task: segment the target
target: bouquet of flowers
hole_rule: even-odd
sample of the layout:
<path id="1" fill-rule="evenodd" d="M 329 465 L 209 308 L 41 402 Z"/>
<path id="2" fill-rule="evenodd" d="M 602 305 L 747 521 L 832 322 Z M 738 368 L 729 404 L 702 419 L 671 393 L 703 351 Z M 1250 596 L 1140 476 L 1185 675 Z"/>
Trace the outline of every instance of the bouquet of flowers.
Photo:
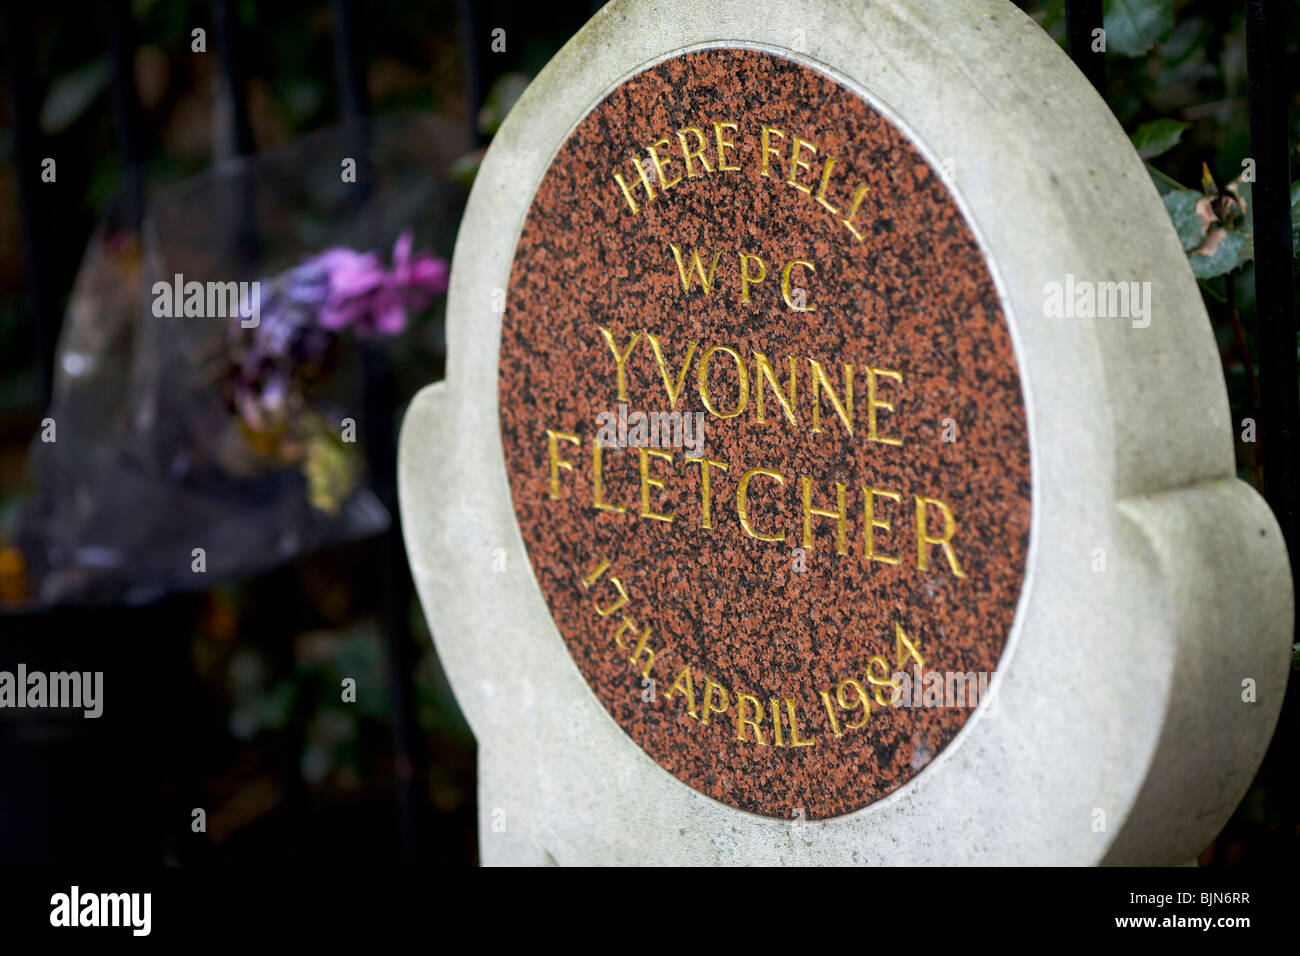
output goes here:
<path id="1" fill-rule="evenodd" d="M 414 251 L 411 230 L 404 230 L 393 246 L 391 267 L 386 267 L 378 253 L 332 247 L 261 285 L 266 291 L 257 324 L 231 321 L 227 352 L 217 361 L 220 392 L 237 419 L 240 434 L 251 449 L 273 467 L 300 464 L 308 481 L 308 498 L 314 506 L 333 515 L 352 489 L 361 469 L 352 448 L 356 429 L 331 421 L 307 400 L 310 387 L 327 379 L 337 363 L 342 336 L 348 332 L 362 340 L 390 338 L 405 331 L 410 311 L 421 311 L 447 290 L 448 262 L 423 251 Z"/>
<path id="2" fill-rule="evenodd" d="M 362 146 L 348 127 L 323 130 L 263 153 L 219 164 L 198 176 L 153 192 L 140 230 L 105 219 L 90 242 L 67 308 L 56 356 L 53 402 L 28 459 L 35 486 L 11 533 L 0 528 L 0 601 L 12 590 L 30 604 L 136 604 L 262 572 L 317 548 L 378 533 L 388 527 L 391 515 L 365 481 L 363 420 L 366 404 L 400 403 L 400 381 L 425 382 L 442 360 L 441 324 L 432 310 L 428 321 L 417 320 L 447 288 L 448 263 L 417 247 L 415 236 L 445 249 L 453 242 L 465 193 L 450 170 L 466 146 L 460 125 L 425 114 L 395 114 L 373 122 Z M 215 286 L 257 289 L 256 322 L 220 309 L 176 310 L 180 290 L 163 298 L 156 286 L 186 286 L 202 277 L 211 303 Z M 356 156 L 369 177 L 366 189 L 340 178 L 336 155 Z M 383 395 L 365 403 L 366 370 L 381 369 Z M 5 570 L 21 556 L 21 576 Z"/>

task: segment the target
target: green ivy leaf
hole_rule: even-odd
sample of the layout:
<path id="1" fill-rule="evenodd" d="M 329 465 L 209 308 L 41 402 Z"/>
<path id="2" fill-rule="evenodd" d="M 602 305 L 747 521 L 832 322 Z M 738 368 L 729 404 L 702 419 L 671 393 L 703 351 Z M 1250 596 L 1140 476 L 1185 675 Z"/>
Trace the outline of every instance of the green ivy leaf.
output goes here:
<path id="1" fill-rule="evenodd" d="M 1189 123 L 1171 119 L 1159 119 L 1140 126 L 1130 137 L 1141 158 L 1149 160 L 1166 152 L 1180 141 L 1182 133 L 1190 127 Z"/>
<path id="2" fill-rule="evenodd" d="M 1199 246 L 1204 239 L 1207 231 L 1207 224 L 1196 208 L 1199 201 L 1204 198 L 1202 194 L 1194 190 L 1178 189 L 1168 193 L 1163 197 L 1165 206 L 1171 217 L 1184 251 L 1189 252 Z"/>
<path id="3" fill-rule="evenodd" d="M 1057 24 L 1064 25 L 1065 9 L 1065 0 L 1046 0 L 1042 12 L 1041 27 L 1050 33 Z"/>
<path id="4" fill-rule="evenodd" d="M 1159 195 L 1163 197 L 1172 191 L 1177 191 L 1185 188 L 1176 180 L 1157 169 L 1148 162 L 1145 167 L 1155 186 Z"/>
<path id="5" fill-rule="evenodd" d="M 1194 274 L 1198 279 L 1206 280 L 1229 273 L 1251 261 L 1253 257 L 1253 236 L 1248 230 L 1239 231 L 1220 231 L 1218 241 L 1211 244 L 1208 255 L 1197 252 L 1191 253 L 1188 258 Z"/>
<path id="6" fill-rule="evenodd" d="M 1229 229 L 1244 229 L 1253 233 L 1253 185 L 1239 177 L 1228 184 L 1226 190 L 1241 201 L 1229 204 L 1228 211 Z"/>
<path id="7" fill-rule="evenodd" d="M 1217 203 L 1220 215 L 1209 224 L 1204 240 L 1188 256 L 1194 275 L 1203 280 L 1227 274 L 1251 261 L 1254 257 L 1253 238 L 1253 190 L 1251 184 L 1239 178 L 1227 184 L 1219 193 Z M 1213 183 L 1206 168 L 1207 182 Z"/>
<path id="8" fill-rule="evenodd" d="M 496 79 L 487 93 L 478 117 L 478 127 L 485 136 L 493 136 L 499 130 L 507 115 L 529 84 L 531 79 L 525 74 L 517 72 L 503 74 Z"/>
<path id="9" fill-rule="evenodd" d="M 40 111 L 39 122 L 41 132 L 48 136 L 63 132 L 73 125 L 108 87 L 110 79 L 110 65 L 106 56 L 102 56 L 63 76 L 56 78 L 51 84 Z"/>
<path id="10" fill-rule="evenodd" d="M 1107 51 L 1131 57 L 1142 56 L 1172 31 L 1174 23 L 1173 8 L 1174 0 L 1105 0 L 1103 7 L 1103 25 L 1106 33 Z"/>

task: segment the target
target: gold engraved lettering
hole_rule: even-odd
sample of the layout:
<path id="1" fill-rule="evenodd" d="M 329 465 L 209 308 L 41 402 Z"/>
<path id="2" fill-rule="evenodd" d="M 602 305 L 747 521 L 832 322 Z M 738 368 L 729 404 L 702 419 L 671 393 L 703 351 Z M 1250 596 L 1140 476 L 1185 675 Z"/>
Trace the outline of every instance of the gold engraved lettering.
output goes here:
<path id="1" fill-rule="evenodd" d="M 623 582 L 616 578 L 610 578 L 610 582 L 619 594 L 619 599 L 605 609 L 601 610 L 601 602 L 593 599 L 590 604 L 595 605 L 595 612 L 603 618 L 607 618 L 622 606 L 628 603 L 628 589 L 623 587 Z M 593 567 L 582 581 L 582 591 L 590 591 L 591 585 L 595 584 L 610 567 L 610 559 L 602 558 L 600 563 Z M 623 632 L 620 627 L 619 633 Z"/>
<path id="2" fill-rule="evenodd" d="M 796 359 L 794 355 L 788 355 L 789 371 L 789 391 L 788 398 L 782 392 L 772 367 L 764 354 L 754 349 L 756 387 L 757 419 L 759 423 L 766 423 L 763 390 L 764 379 L 770 385 L 785 416 L 791 424 L 797 426 L 796 377 Z"/>
<path id="3" fill-rule="evenodd" d="M 560 499 L 559 486 L 559 473 L 560 469 L 572 471 L 574 464 L 573 460 L 559 458 L 558 441 L 563 440 L 580 446 L 580 440 L 577 435 L 547 429 L 548 451 L 550 482 L 550 499 L 555 500 Z"/>
<path id="4" fill-rule="evenodd" d="M 778 472 L 760 467 L 754 467 L 745 472 L 739 482 L 737 489 L 737 511 L 740 523 L 744 531 L 752 537 L 758 540 L 773 542 L 785 541 L 786 534 L 765 535 L 755 530 L 752 526 L 750 520 L 748 498 L 748 488 L 750 480 L 754 475 L 762 475 L 775 479 L 779 485 L 784 485 L 785 479 L 783 475 Z"/>
<path id="5" fill-rule="evenodd" d="M 727 692 L 724 686 L 710 678 L 705 677 L 706 683 L 702 705 L 700 721 L 704 724 L 708 724 L 712 713 L 724 714 L 729 709 L 729 700 Z M 715 688 L 720 694 L 720 705 L 715 705 L 713 700 Z"/>
<path id="6" fill-rule="evenodd" d="M 826 196 L 828 188 L 832 170 L 835 164 L 835 159 L 828 156 L 827 160 L 824 166 L 820 184 L 814 199 L 825 208 L 833 215 L 839 215 L 839 210 L 826 200 Z"/>
<path id="7" fill-rule="evenodd" d="M 794 312 L 816 312 L 816 305 L 809 303 L 799 306 L 792 300 L 790 287 L 791 281 L 791 272 L 794 266 L 800 265 L 805 267 L 815 274 L 816 268 L 810 260 L 795 259 L 787 263 L 782 271 L 782 278 L 781 289 L 783 298 L 786 304 Z"/>
<path id="8" fill-rule="evenodd" d="M 868 658 L 868 665 L 867 680 L 871 685 L 877 704 L 881 706 L 889 706 L 889 701 L 884 695 L 884 688 L 889 687 L 892 693 L 893 686 L 888 661 L 882 656 L 876 655 Z M 881 673 L 880 677 L 872 673 L 872 669 L 879 669 Z"/>
<path id="9" fill-rule="evenodd" d="M 661 157 L 658 152 L 659 147 L 667 150 L 669 139 L 665 136 L 646 147 L 646 151 L 654 166 L 661 188 L 665 192 L 682 180 L 682 175 L 678 174 L 674 179 L 669 180 L 665 174 L 665 167 L 671 165 L 675 161 L 669 157 Z"/>
<path id="10" fill-rule="evenodd" d="M 850 437 L 853 433 L 852 417 L 853 401 L 852 381 L 853 377 L 853 366 L 847 363 L 843 365 L 844 371 L 845 394 L 843 405 L 839 400 L 829 379 L 822 365 L 814 359 L 808 358 L 814 376 L 813 399 L 813 433 L 821 432 L 821 397 L 824 392 L 830 400 L 833 408 L 844 424 Z"/>
<path id="11" fill-rule="evenodd" d="M 875 514 L 874 498 L 878 496 L 891 499 L 895 502 L 901 504 L 901 493 L 877 488 L 863 484 L 864 500 L 864 558 L 890 565 L 901 565 L 902 557 L 878 553 L 875 549 L 874 532 L 877 528 L 888 533 L 893 529 L 890 520 L 878 519 Z"/>
<path id="12" fill-rule="evenodd" d="M 786 704 L 789 721 L 791 746 L 798 747 L 815 746 L 815 738 L 808 738 L 800 739 L 799 734 L 799 729 L 794 699 L 788 697 L 783 699 Z"/>
<path id="13" fill-rule="evenodd" d="M 818 692 L 822 701 L 832 728 L 833 734 L 836 739 L 841 738 L 843 734 L 839 727 L 829 695 L 828 690 L 821 690 Z"/>
<path id="14" fill-rule="evenodd" d="M 621 505 L 614 505 L 604 500 L 603 469 L 603 448 L 598 440 L 593 443 L 592 466 L 593 490 L 593 507 L 597 510 L 611 511 L 617 513 L 625 513 L 626 507 Z"/>
<path id="15" fill-rule="evenodd" d="M 851 678 L 840 683 L 836 690 L 836 698 L 842 708 L 848 711 L 860 706 L 864 709 L 861 718 L 857 723 L 846 722 L 846 729 L 858 729 L 866 724 L 870 714 L 870 706 L 867 691 L 860 682 Z M 855 692 L 858 702 L 850 704 L 845 701 L 845 688 L 850 688 Z"/>
<path id="16" fill-rule="evenodd" d="M 643 655 L 646 655 L 646 662 L 640 673 L 644 677 L 648 677 L 655 658 L 655 652 L 647 646 L 651 628 L 647 624 L 636 645 L 628 659 L 629 663 L 635 666 Z"/>
<path id="17" fill-rule="evenodd" d="M 608 580 L 619 593 L 618 599 L 603 609 L 597 600 L 593 599 L 593 604 L 597 613 L 601 617 L 607 617 L 627 603 L 629 599 L 629 595 L 619 578 L 612 576 Z"/>
<path id="18" fill-rule="evenodd" d="M 619 626 L 614 635 L 615 642 L 619 648 L 627 650 L 631 647 L 623 641 L 621 635 L 628 630 L 636 631 L 637 627 L 636 621 L 632 617 L 624 616 Z M 650 630 L 647 625 L 646 631 Z"/>
<path id="19" fill-rule="evenodd" d="M 862 202 L 869 190 L 868 185 L 861 185 L 855 193 L 848 216 L 841 221 L 856 238 L 859 242 L 863 241 L 864 237 L 853 224 L 853 220 L 857 213 Z"/>
<path id="20" fill-rule="evenodd" d="M 925 660 L 918 650 L 919 639 L 915 642 L 908 637 L 901 625 L 896 622 L 895 628 L 896 634 L 896 667 L 901 670 L 909 658 L 914 659 L 923 671 L 925 667 Z"/>
<path id="21" fill-rule="evenodd" d="M 681 144 L 687 178 L 696 178 L 697 175 L 694 170 L 693 161 L 698 159 L 706 172 L 714 172 L 705 154 L 707 140 L 703 131 L 697 127 L 688 127 L 678 131 L 677 135 Z M 687 132 L 693 134 L 696 138 L 696 150 L 692 151 L 688 145 L 686 137 Z"/>
<path id="22" fill-rule="evenodd" d="M 664 487 L 664 480 L 649 477 L 648 468 L 649 457 L 653 457 L 672 462 L 674 458 L 672 453 L 644 447 L 638 447 L 639 458 L 641 510 L 639 515 L 643 518 L 672 522 L 674 518 L 673 513 L 661 514 L 650 509 L 650 488 L 654 487 L 662 491 Z"/>
<path id="23" fill-rule="evenodd" d="M 770 700 L 770 710 L 774 727 L 774 745 L 778 747 L 782 747 L 786 746 L 783 739 L 781 719 L 778 700 L 774 696 Z"/>
<path id="24" fill-rule="evenodd" d="M 592 585 L 596 583 L 599 579 L 609 567 L 610 563 L 609 559 L 604 558 L 582 579 L 581 584 L 584 590 L 589 590 Z"/>
<path id="25" fill-rule="evenodd" d="M 773 135 L 783 140 L 786 138 L 784 132 L 779 129 L 762 125 L 761 130 L 761 151 L 762 155 L 760 167 L 760 176 L 769 178 L 769 157 L 775 156 L 779 162 L 781 158 L 780 150 L 771 146 L 770 139 Z"/>
<path id="26" fill-rule="evenodd" d="M 896 381 L 901 385 L 903 381 L 902 372 L 895 370 L 867 367 L 868 393 L 868 441 L 897 446 L 902 446 L 902 438 L 882 436 L 878 433 L 878 424 L 877 409 L 883 409 L 892 413 L 896 410 L 894 404 L 877 399 L 878 379 L 884 378 Z"/>
<path id="27" fill-rule="evenodd" d="M 739 171 L 741 166 L 727 164 L 726 149 L 735 147 L 735 139 L 724 139 L 723 130 L 728 130 L 734 133 L 738 128 L 737 122 L 714 122 L 718 160 L 718 171 Z"/>
<path id="28" fill-rule="evenodd" d="M 764 262 L 757 254 L 739 253 L 740 264 L 742 295 L 742 303 L 750 303 L 750 285 L 761 283 L 766 277 L 766 268 Z M 757 274 L 752 274 L 749 269 L 749 264 L 751 260 L 757 264 L 758 270 Z"/>
<path id="29" fill-rule="evenodd" d="M 715 251 L 710 269 L 706 278 L 704 268 L 698 250 L 693 249 L 691 254 L 692 260 L 689 269 L 684 263 L 681 252 L 678 246 L 670 243 L 670 248 L 676 261 L 684 292 L 689 293 L 694 276 L 698 273 L 706 298 L 711 297 L 711 289 L 721 250 Z"/>
<path id="30" fill-rule="evenodd" d="M 616 376 L 618 401 L 627 401 L 626 364 L 627 360 L 633 348 L 640 336 L 640 332 L 634 332 L 626 348 L 620 353 L 614 339 L 613 334 L 608 328 L 598 326 L 599 332 L 613 354 L 616 364 Z"/>
<path id="31" fill-rule="evenodd" d="M 814 508 L 811 503 L 812 481 L 809 476 L 801 476 L 803 511 L 803 530 L 802 547 L 813 548 L 812 521 L 813 516 L 831 517 L 837 520 L 837 553 L 842 556 L 848 554 L 847 535 L 846 484 L 836 481 L 837 510 Z"/>
<path id="32" fill-rule="evenodd" d="M 700 396 L 707 411 L 715 417 L 726 419 L 734 418 L 740 415 L 747 405 L 749 390 L 748 372 L 739 353 L 730 347 L 714 345 L 707 348 L 701 356 L 698 374 L 698 384 Z M 736 406 L 732 411 L 724 414 L 713 405 L 708 392 L 709 369 L 710 359 L 715 352 L 723 352 L 735 361 L 739 383 L 739 391 Z"/>
<path id="33" fill-rule="evenodd" d="M 695 458 L 687 457 L 684 461 L 688 464 L 699 464 L 701 468 L 701 493 L 702 527 L 706 529 L 712 529 L 711 512 L 711 468 L 716 467 L 723 471 L 728 470 L 728 465 L 723 462 L 706 458 Z"/>
<path id="34" fill-rule="evenodd" d="M 929 566 L 929 550 L 934 545 L 941 545 L 953 574 L 958 578 L 966 578 L 967 574 L 962 570 L 951 544 L 951 540 L 956 530 L 956 524 L 953 514 L 947 505 L 938 499 L 916 496 L 916 518 L 918 562 L 917 566 L 919 570 L 927 570 Z M 936 507 L 943 513 L 944 531 L 939 536 L 932 536 L 928 533 L 927 522 L 927 511 L 930 504 Z"/>
<path id="35" fill-rule="evenodd" d="M 650 344 L 663 380 L 666 391 L 670 401 L 670 409 L 675 410 L 681 395 L 691 360 L 693 356 L 697 345 L 696 341 L 689 341 L 687 353 L 677 377 L 675 385 L 670 378 L 662 352 L 659 338 L 647 332 L 646 336 Z"/>
<path id="36" fill-rule="evenodd" d="M 690 666 L 688 663 L 677 676 L 668 690 L 664 692 L 664 697 L 671 700 L 677 693 L 683 693 L 687 702 L 687 711 L 690 716 L 697 719 L 693 679 Z"/>
<path id="37" fill-rule="evenodd" d="M 633 196 L 633 190 L 639 186 L 645 190 L 648 202 L 654 200 L 656 196 L 653 185 L 640 159 L 634 156 L 630 160 L 637 170 L 639 180 L 633 182 L 630 188 L 620 172 L 614 172 L 614 177 L 633 215 L 639 213 L 639 208 Z"/>
<path id="38" fill-rule="evenodd" d="M 792 138 L 792 148 L 789 172 L 787 183 L 806 194 L 811 194 L 811 187 L 798 182 L 798 172 L 803 171 L 811 171 L 811 165 L 800 156 L 801 150 L 806 148 L 810 151 L 810 155 L 814 155 L 818 152 L 816 146 L 795 134 Z"/>
<path id="39" fill-rule="evenodd" d="M 737 741 L 746 742 L 747 738 L 746 726 L 752 727 L 756 742 L 761 746 L 767 746 L 760 724 L 763 718 L 763 710 L 758 699 L 751 695 L 737 692 Z M 747 705 L 753 707 L 753 718 L 746 716 Z"/>

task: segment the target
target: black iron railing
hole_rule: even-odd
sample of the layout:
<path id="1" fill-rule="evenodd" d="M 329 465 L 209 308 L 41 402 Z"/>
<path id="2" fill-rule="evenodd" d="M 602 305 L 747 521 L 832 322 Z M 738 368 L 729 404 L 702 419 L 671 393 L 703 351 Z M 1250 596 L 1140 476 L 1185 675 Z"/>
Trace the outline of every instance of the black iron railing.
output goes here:
<path id="1" fill-rule="evenodd" d="M 1293 293 L 1293 256 L 1289 190 L 1288 107 L 1285 79 L 1288 75 L 1282 0 L 1248 0 L 1246 27 L 1252 155 L 1256 162 L 1256 179 L 1253 189 L 1254 208 L 1255 286 L 1260 343 L 1261 434 L 1263 442 L 1264 492 L 1280 523 L 1291 555 L 1293 575 L 1297 564 L 1297 496 L 1300 492 L 1297 441 L 1300 437 L 1300 396 L 1297 389 L 1297 332 Z"/>

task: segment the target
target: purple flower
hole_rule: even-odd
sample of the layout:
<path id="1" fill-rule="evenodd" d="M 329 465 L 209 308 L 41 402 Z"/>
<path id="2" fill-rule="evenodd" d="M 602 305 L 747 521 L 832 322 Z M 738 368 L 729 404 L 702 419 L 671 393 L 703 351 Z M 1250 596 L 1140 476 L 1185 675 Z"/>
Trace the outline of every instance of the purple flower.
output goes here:
<path id="1" fill-rule="evenodd" d="M 329 329 L 340 329 L 352 326 L 362 326 L 373 307 L 373 296 L 384 284 L 386 275 L 383 265 L 375 253 L 360 253 L 341 247 L 328 250 L 313 261 L 328 274 L 328 291 L 319 313 L 319 325 Z"/>
<path id="2" fill-rule="evenodd" d="M 412 253 L 413 238 L 408 229 L 399 236 L 394 246 L 392 271 L 387 271 L 376 253 L 360 253 L 340 247 L 327 250 L 301 268 L 313 270 L 304 274 L 298 288 L 304 296 L 317 292 L 314 276 L 322 272 L 327 278 L 327 291 L 319 308 L 319 323 L 323 328 L 335 330 L 351 327 L 361 337 L 397 335 L 405 328 L 408 309 L 424 309 L 433 297 L 447 291 L 448 263 L 425 252 Z"/>
<path id="3" fill-rule="evenodd" d="M 254 341 L 257 347 L 256 351 L 268 357 L 279 358 L 290 354 L 305 323 L 301 310 L 285 307 L 283 303 L 273 301 L 266 311 L 254 332 Z"/>
<path id="4" fill-rule="evenodd" d="M 411 304 L 412 308 L 423 308 L 433 296 L 446 293 L 449 269 L 446 261 L 423 252 L 411 256 L 412 238 L 410 231 L 406 229 L 394 244 L 392 282 L 406 290 L 410 300 L 421 304 Z"/>
<path id="5" fill-rule="evenodd" d="M 285 288 L 285 293 L 288 299 L 295 304 L 305 306 L 319 306 L 324 302 L 330 291 L 330 273 L 318 259 L 312 259 L 289 272 Z"/>
<path id="6" fill-rule="evenodd" d="M 339 331 L 350 327 L 361 338 L 394 336 L 405 330 L 408 310 L 420 310 L 448 289 L 448 263 L 426 252 L 414 252 L 411 230 L 404 230 L 393 245 L 391 270 L 386 267 L 377 252 L 361 253 L 345 247 L 331 247 L 270 282 L 271 292 L 262 304 L 259 325 L 248 329 L 233 323 L 230 334 L 240 350 L 230 374 L 234 408 L 250 427 L 262 431 L 289 413 L 290 397 L 299 393 L 303 368 L 325 361 Z"/>
<path id="7" fill-rule="evenodd" d="M 445 261 L 424 253 L 411 254 L 413 237 L 408 229 L 396 239 L 393 251 L 393 269 L 376 295 L 372 315 L 374 332 L 384 335 L 399 334 L 405 326 L 407 309 L 419 310 L 426 307 L 434 295 L 444 294 L 447 288 L 448 269 Z"/>

